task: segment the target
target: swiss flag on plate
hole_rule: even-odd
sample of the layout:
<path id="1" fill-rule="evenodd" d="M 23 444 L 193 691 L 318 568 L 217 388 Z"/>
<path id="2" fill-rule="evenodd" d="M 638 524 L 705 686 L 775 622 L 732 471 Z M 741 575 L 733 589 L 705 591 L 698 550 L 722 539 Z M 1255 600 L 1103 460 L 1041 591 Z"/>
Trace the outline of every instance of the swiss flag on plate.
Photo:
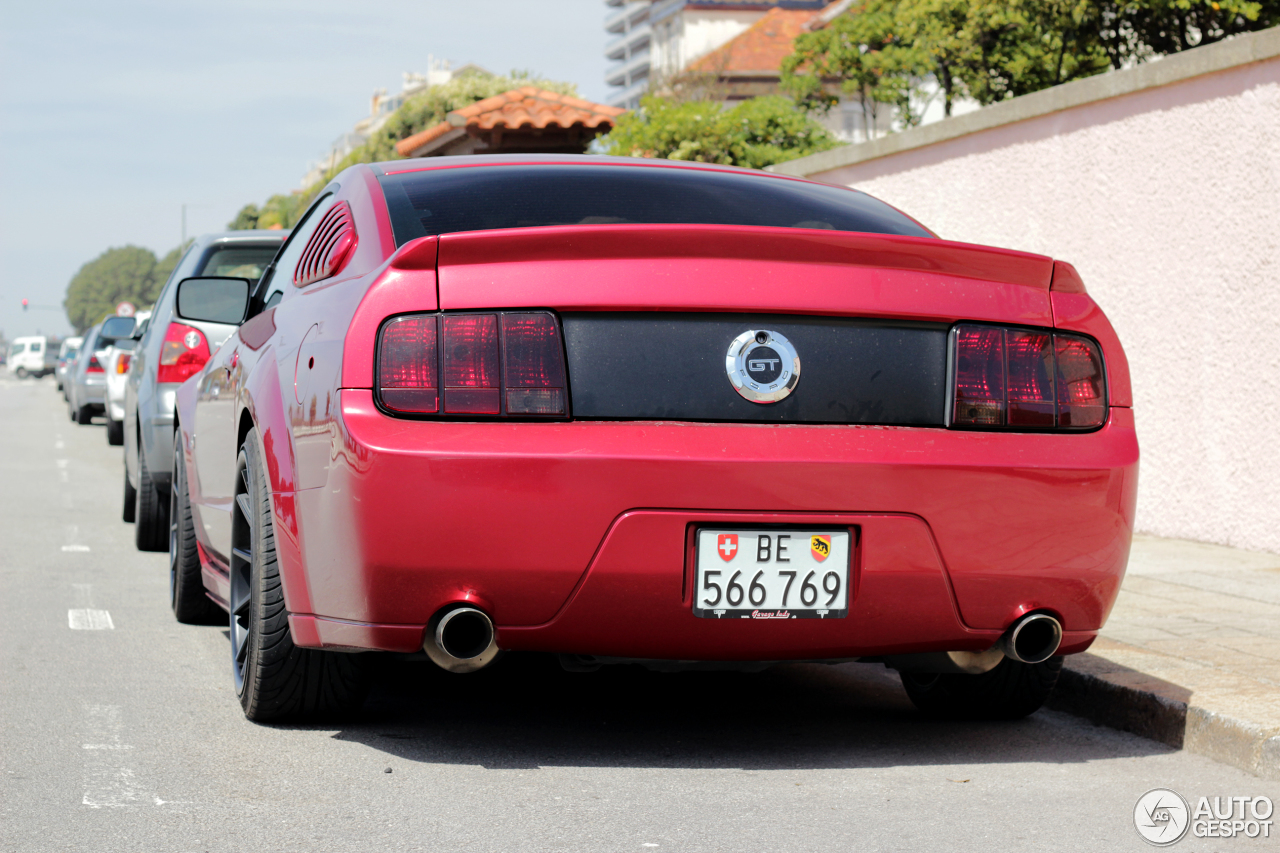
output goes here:
<path id="1" fill-rule="evenodd" d="M 732 560 L 738 549 L 738 534 L 719 534 L 717 541 L 717 551 L 723 560 L 727 562 Z"/>

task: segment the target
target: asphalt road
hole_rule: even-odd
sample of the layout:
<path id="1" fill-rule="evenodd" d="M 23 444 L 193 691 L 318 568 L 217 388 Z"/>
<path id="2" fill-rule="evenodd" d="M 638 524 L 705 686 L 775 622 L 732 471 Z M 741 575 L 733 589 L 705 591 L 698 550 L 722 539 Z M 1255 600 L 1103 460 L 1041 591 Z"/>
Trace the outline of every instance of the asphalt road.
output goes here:
<path id="1" fill-rule="evenodd" d="M 244 721 L 233 691 L 225 630 L 176 624 L 167 606 L 167 555 L 136 552 L 131 527 L 120 520 L 122 453 L 106 444 L 104 427 L 71 424 L 51 379 L 21 382 L 0 377 L 0 851 L 481 851 L 1148 850 L 1133 828 L 1133 805 L 1149 788 L 1170 787 L 1188 798 L 1266 795 L 1280 802 L 1280 784 L 1052 711 L 1016 723 L 962 724 L 929 721 L 916 714 L 892 674 L 875 665 L 787 665 L 759 674 L 656 674 L 627 667 L 586 674 L 566 674 L 548 659 L 507 657 L 489 671 L 458 677 L 412 662 L 381 661 L 373 695 L 360 717 L 345 724 L 265 726 Z M 1267 850 L 1279 842 L 1241 838 L 1209 841 L 1187 837 L 1176 850 Z"/>

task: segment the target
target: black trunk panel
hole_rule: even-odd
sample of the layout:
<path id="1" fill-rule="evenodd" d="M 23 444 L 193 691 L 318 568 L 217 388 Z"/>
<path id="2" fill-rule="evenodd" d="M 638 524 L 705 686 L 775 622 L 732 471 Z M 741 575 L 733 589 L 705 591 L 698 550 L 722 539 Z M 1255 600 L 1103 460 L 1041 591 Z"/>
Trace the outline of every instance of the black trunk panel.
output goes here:
<path id="1" fill-rule="evenodd" d="M 947 327 L 940 325 L 785 315 L 674 313 L 565 313 L 562 317 L 568 361 L 573 416 L 578 419 L 631 419 L 940 426 L 944 423 Z M 745 400 L 735 391 L 726 374 L 725 357 L 732 340 L 747 329 L 768 329 L 784 335 L 795 347 L 801 362 L 800 380 L 794 392 L 782 401 L 762 405 Z"/>

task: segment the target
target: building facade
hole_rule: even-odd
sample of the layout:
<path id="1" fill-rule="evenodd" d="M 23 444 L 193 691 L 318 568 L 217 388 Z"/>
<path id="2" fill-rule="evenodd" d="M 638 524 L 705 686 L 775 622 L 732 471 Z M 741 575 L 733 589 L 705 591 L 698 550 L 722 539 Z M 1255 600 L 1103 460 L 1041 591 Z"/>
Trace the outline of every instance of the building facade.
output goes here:
<path id="1" fill-rule="evenodd" d="M 684 72 L 691 64 L 743 34 L 773 9 L 817 14 L 830 5 L 829 0 L 774 0 L 768 3 L 754 0 L 605 0 L 606 9 L 605 28 L 608 40 L 604 55 L 614 63 L 606 70 L 606 81 L 613 89 L 607 101 L 611 105 L 633 110 L 652 82 L 672 78 Z"/>

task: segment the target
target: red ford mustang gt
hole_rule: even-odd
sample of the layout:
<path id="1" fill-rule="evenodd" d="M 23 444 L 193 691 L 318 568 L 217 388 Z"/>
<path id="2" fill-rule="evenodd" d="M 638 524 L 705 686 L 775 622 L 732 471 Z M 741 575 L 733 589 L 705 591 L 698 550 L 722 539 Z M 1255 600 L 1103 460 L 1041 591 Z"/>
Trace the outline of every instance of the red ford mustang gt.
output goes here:
<path id="1" fill-rule="evenodd" d="M 504 650 L 554 651 L 571 670 L 618 662 L 750 666 L 784 660 L 881 662 L 900 671 L 909 696 L 926 713 L 1007 718 L 1031 713 L 1049 696 L 1064 656 L 1089 647 L 1120 588 L 1130 543 L 1139 462 L 1127 364 L 1114 331 L 1069 264 L 1042 256 L 943 241 L 906 215 L 862 193 L 818 183 L 723 167 L 606 157 L 455 157 L 355 166 L 341 173 L 310 208 L 261 280 L 191 278 L 178 287 L 178 317 L 240 324 L 238 331 L 178 393 L 171 541 L 171 602 L 179 621 L 230 620 L 234 678 L 246 715 L 259 720 L 354 707 L 363 694 L 359 651 L 423 652 L 450 671 L 479 670 Z"/>

